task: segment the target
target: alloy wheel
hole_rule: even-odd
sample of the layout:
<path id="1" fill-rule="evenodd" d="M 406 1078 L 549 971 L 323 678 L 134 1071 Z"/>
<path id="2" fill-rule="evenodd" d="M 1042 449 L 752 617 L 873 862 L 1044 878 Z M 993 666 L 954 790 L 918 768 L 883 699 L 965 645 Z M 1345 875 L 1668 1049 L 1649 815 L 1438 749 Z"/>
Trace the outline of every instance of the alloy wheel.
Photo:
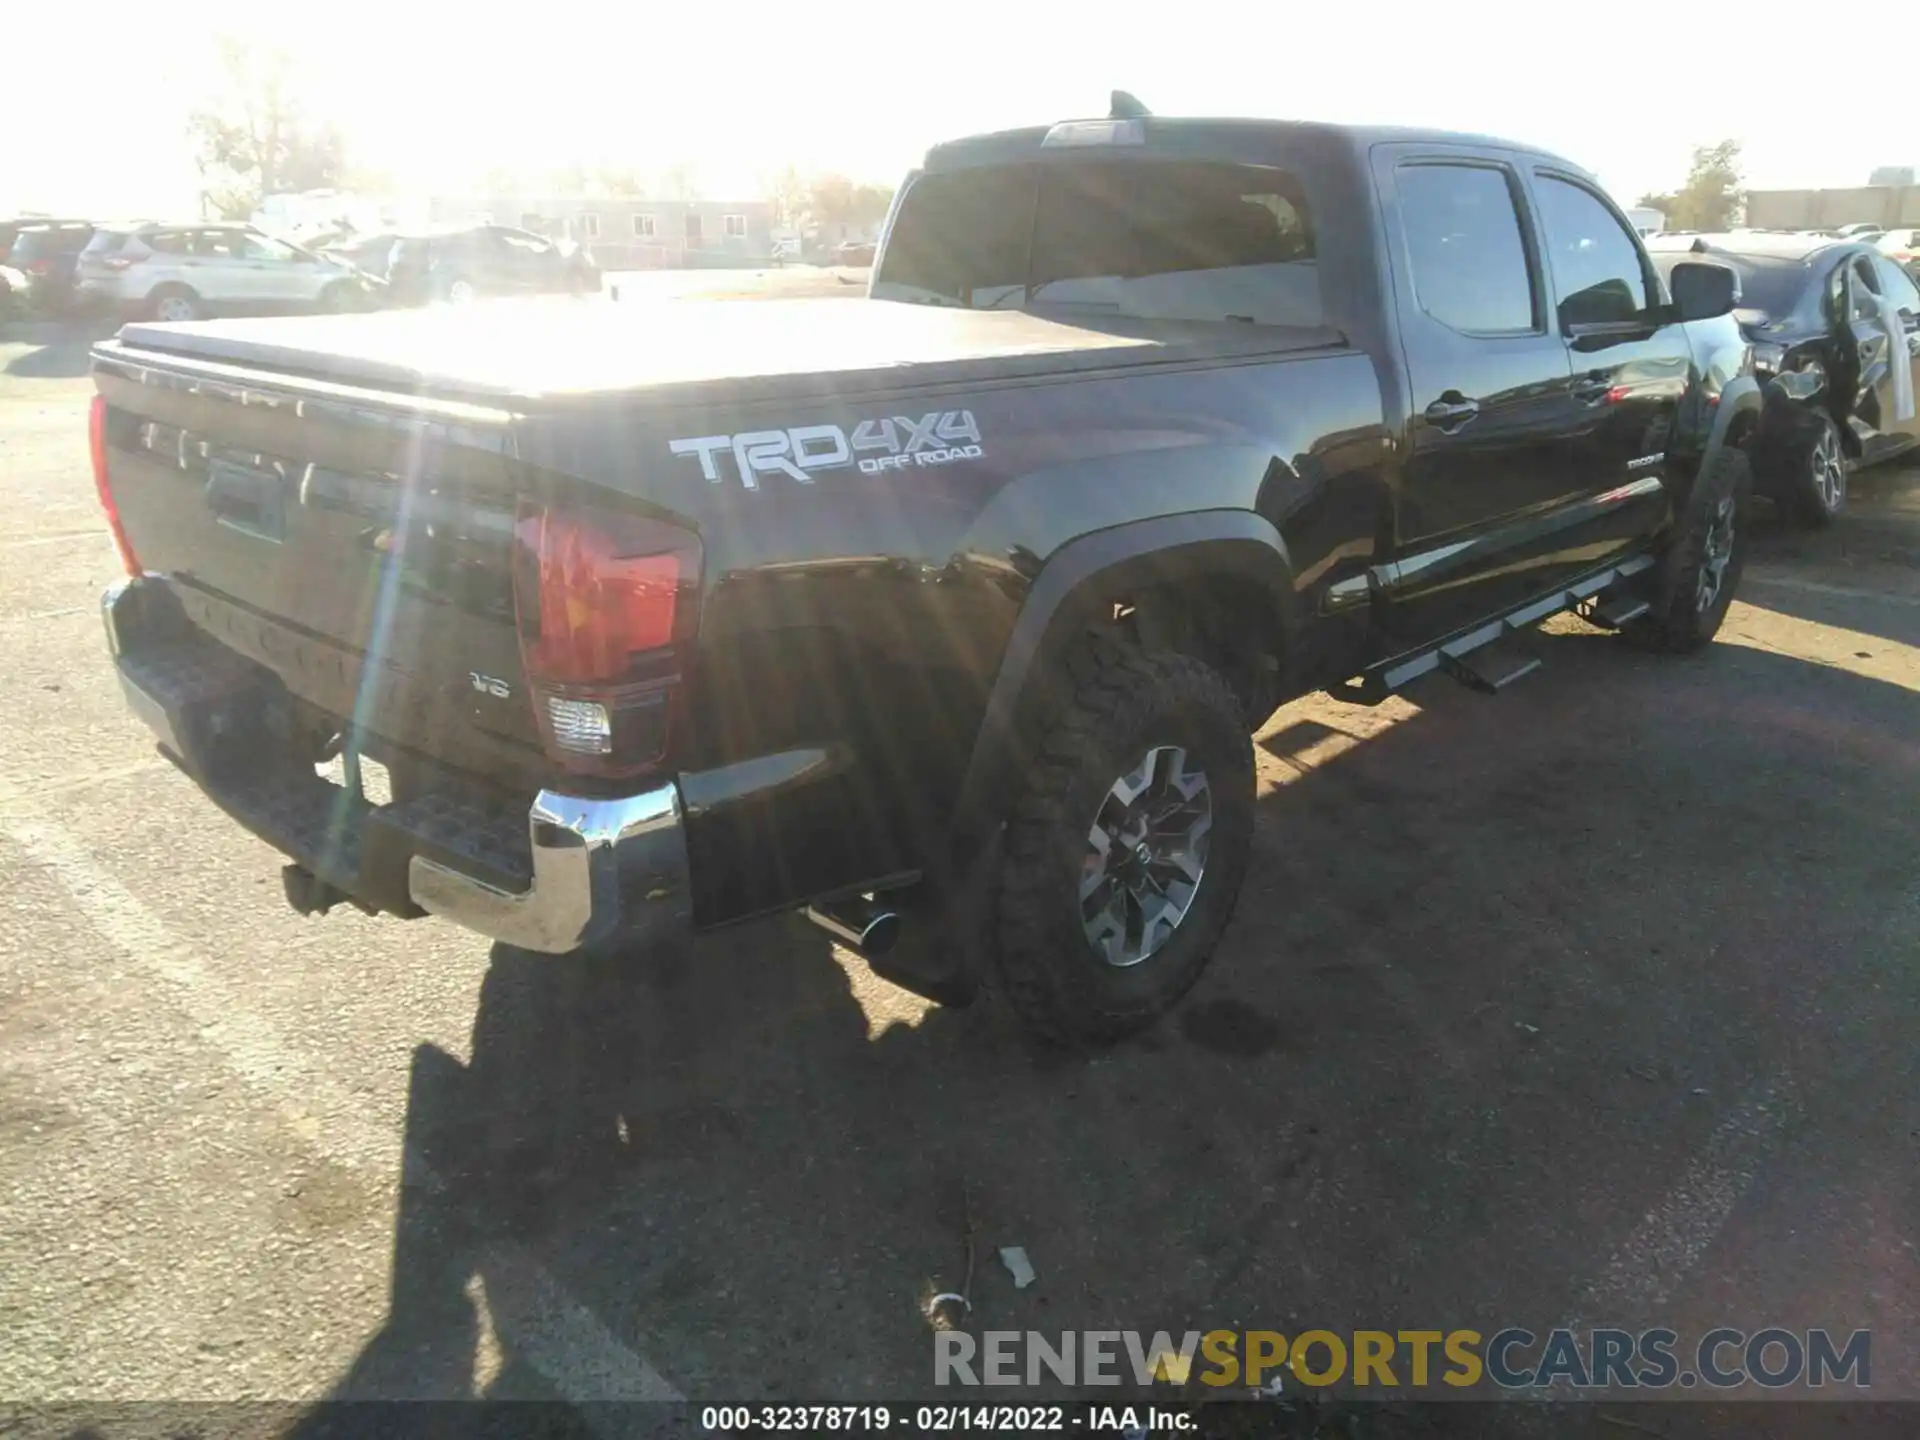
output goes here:
<path id="1" fill-rule="evenodd" d="M 1809 459 L 1811 483 L 1821 505 L 1830 514 L 1836 513 L 1843 506 L 1847 484 L 1846 463 L 1833 428 L 1827 424 L 1816 441 Z"/>
<path id="2" fill-rule="evenodd" d="M 1088 941 L 1106 964 L 1120 969 L 1138 965 L 1165 946 L 1190 909 L 1205 872 L 1209 834 L 1213 821 L 1212 796 L 1206 772 L 1179 746 L 1158 746 L 1148 749 L 1136 767 L 1112 783 L 1089 829 L 1079 892 L 1082 927 Z"/>
<path id="3" fill-rule="evenodd" d="M 1696 590 L 1696 610 L 1704 615 L 1711 610 L 1721 593 L 1733 553 L 1736 503 L 1734 496 L 1728 495 L 1718 501 L 1713 510 L 1703 545 Z"/>

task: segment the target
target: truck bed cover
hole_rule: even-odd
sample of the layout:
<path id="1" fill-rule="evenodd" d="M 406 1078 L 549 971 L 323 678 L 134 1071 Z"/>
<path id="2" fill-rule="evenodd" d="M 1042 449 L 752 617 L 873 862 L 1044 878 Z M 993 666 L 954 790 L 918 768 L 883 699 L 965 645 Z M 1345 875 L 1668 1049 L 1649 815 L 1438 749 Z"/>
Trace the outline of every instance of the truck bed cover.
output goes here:
<path id="1" fill-rule="evenodd" d="M 1149 364 L 1233 360 L 1340 344 L 1333 330 L 1049 317 L 1013 310 L 995 312 L 909 304 L 812 299 L 744 303 L 692 300 L 637 304 L 602 304 L 555 298 L 359 315 L 238 319 L 184 326 L 141 322 L 122 328 L 119 347 L 336 383 L 482 401 L 519 400 L 643 392 L 671 400 L 750 400 L 796 390 L 827 389 L 840 396 L 883 388 L 1018 378 Z"/>

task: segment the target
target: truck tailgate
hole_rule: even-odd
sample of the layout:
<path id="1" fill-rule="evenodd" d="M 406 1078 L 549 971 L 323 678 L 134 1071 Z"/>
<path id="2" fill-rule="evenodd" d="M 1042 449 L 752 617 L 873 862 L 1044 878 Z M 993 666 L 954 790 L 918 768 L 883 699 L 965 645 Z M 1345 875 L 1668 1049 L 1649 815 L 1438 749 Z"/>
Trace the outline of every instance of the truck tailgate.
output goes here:
<path id="1" fill-rule="evenodd" d="M 95 357 L 112 491 L 129 541 L 142 569 L 168 575 L 190 619 L 220 642 L 277 675 L 292 695 L 357 731 L 464 770 L 513 779 L 538 776 L 541 744 L 523 688 L 511 579 L 516 496 L 509 470 L 511 432 L 504 412 L 397 397 L 392 405 L 319 385 L 277 391 L 271 378 L 204 365 L 173 368 L 123 352 Z"/>

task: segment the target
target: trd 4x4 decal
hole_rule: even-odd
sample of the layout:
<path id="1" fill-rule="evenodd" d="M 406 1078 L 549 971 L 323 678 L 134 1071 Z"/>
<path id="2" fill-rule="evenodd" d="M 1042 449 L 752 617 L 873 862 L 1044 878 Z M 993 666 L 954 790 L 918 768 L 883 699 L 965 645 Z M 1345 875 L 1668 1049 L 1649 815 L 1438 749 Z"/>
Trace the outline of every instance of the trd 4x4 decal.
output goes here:
<path id="1" fill-rule="evenodd" d="M 747 489 L 758 489 L 758 474 L 783 474 L 802 483 L 812 483 L 815 472 L 857 464 L 863 474 L 944 464 L 983 456 L 978 425 L 971 410 L 932 411 L 915 420 L 904 415 L 859 421 L 850 436 L 838 425 L 824 424 L 671 440 L 670 449 L 675 456 L 697 456 L 705 479 L 718 484 L 726 478 L 721 457 L 731 454 L 734 470 Z"/>

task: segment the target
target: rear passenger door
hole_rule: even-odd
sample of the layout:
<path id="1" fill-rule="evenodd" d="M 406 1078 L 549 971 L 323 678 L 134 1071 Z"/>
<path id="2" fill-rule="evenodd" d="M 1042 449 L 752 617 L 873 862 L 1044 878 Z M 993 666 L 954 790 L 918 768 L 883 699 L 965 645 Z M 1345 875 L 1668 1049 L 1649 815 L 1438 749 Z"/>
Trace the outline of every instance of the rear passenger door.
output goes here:
<path id="1" fill-rule="evenodd" d="M 1551 558 L 1552 514 L 1579 498 L 1570 463 L 1567 347 L 1549 323 L 1549 306 L 1522 177 L 1506 153 L 1391 143 L 1375 147 L 1372 159 L 1408 388 L 1408 408 L 1381 622 L 1399 641 L 1425 640 L 1506 608 L 1540 586 L 1540 570 Z"/>
<path id="2" fill-rule="evenodd" d="M 209 227 L 196 232 L 192 247 L 193 287 L 210 305 L 223 309 L 253 308 L 262 302 L 265 288 L 263 280 L 249 258 L 248 239 L 244 231 L 228 227 Z"/>
<path id="3" fill-rule="evenodd" d="M 133 254 L 136 247 L 146 252 L 145 259 L 129 275 L 135 277 L 130 283 L 129 296 L 136 287 L 140 297 L 148 296 L 163 285 L 184 285 L 204 296 L 199 270 L 202 263 L 194 252 L 199 231 L 192 229 L 158 231 L 136 236 L 126 242 L 126 250 Z"/>

